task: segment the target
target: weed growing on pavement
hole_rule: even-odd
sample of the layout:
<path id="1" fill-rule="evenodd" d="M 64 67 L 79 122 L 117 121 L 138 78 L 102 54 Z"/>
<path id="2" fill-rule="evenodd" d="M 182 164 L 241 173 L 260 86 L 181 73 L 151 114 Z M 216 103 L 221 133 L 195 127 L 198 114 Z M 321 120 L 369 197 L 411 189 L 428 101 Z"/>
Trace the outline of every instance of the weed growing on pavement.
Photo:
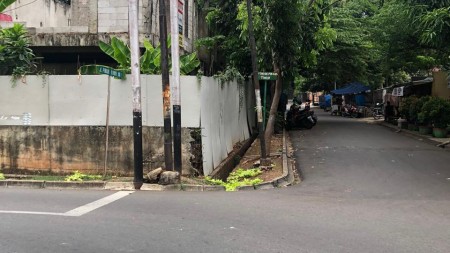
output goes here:
<path id="1" fill-rule="evenodd" d="M 98 175 L 90 175 L 84 174 L 78 171 L 75 171 L 73 174 L 66 177 L 65 176 L 65 181 L 76 181 L 93 180 L 98 180 L 102 179 L 102 176 Z"/>
<path id="2" fill-rule="evenodd" d="M 263 182 L 263 180 L 259 178 L 254 178 L 262 173 L 260 169 L 251 169 L 247 170 L 240 168 L 234 172 L 230 173 L 230 174 L 225 182 L 221 180 L 217 179 L 213 179 L 209 177 L 205 177 L 205 181 L 209 184 L 214 185 L 221 185 L 225 187 L 227 192 L 228 191 L 235 191 L 237 187 L 255 185 Z"/>

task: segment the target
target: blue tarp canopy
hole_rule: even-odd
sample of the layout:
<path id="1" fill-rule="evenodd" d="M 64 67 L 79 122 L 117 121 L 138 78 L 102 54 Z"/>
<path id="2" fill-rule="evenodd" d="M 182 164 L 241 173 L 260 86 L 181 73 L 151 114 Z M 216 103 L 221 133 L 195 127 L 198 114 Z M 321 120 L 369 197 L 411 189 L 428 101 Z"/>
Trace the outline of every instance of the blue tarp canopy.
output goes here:
<path id="1" fill-rule="evenodd" d="M 360 83 L 354 82 L 355 83 L 351 83 L 344 87 L 340 89 L 338 89 L 331 91 L 331 93 L 339 95 L 352 94 L 357 94 L 370 90 L 370 88 Z"/>

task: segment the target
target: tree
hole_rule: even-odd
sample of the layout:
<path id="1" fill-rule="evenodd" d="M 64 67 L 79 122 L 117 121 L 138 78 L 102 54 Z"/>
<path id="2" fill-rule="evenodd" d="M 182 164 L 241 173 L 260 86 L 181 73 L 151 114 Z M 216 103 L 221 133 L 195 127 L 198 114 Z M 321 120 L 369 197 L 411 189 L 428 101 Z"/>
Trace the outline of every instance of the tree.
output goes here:
<path id="1" fill-rule="evenodd" d="M 0 13 L 4 11 L 7 7 L 16 1 L 17 0 L 0 0 Z"/>
<path id="2" fill-rule="evenodd" d="M 119 69 L 125 70 L 126 72 L 130 72 L 131 63 L 130 48 L 124 42 L 117 38 L 113 37 L 110 44 L 104 43 L 106 42 L 99 41 L 99 46 L 102 51 L 116 61 Z M 140 59 L 141 72 L 144 74 L 161 74 L 161 46 L 154 48 L 149 41 L 145 40 L 144 43 L 145 51 Z M 200 63 L 195 52 L 194 53 L 186 54 L 180 57 L 180 73 L 183 75 L 187 75 L 195 70 L 199 67 Z M 167 45 L 170 47 L 170 37 Z"/>
<path id="3" fill-rule="evenodd" d="M 14 24 L 14 26 L 10 28 L 0 29 L 0 74 L 11 74 L 17 77 L 31 73 L 35 72 L 36 68 L 35 60 L 35 56 L 33 52 L 30 48 L 30 42 L 27 31 L 22 24 Z"/>

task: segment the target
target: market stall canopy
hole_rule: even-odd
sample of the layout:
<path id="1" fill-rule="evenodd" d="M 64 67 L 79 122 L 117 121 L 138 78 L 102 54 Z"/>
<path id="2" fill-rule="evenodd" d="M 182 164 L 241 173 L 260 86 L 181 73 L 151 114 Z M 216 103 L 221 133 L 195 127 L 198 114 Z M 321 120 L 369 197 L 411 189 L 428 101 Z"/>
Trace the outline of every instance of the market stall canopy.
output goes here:
<path id="1" fill-rule="evenodd" d="M 340 89 L 338 89 L 331 91 L 331 93 L 339 95 L 352 94 L 357 94 L 370 90 L 370 88 L 369 87 L 357 82 L 353 82 L 355 83 L 351 83 L 344 87 Z"/>

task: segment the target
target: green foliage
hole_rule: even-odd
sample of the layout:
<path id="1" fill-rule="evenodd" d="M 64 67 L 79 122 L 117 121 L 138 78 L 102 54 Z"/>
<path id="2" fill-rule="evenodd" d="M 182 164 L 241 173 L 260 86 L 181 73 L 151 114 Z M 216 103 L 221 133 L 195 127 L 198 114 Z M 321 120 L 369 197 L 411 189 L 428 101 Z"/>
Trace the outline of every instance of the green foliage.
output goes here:
<path id="1" fill-rule="evenodd" d="M 13 85 L 16 80 L 27 74 L 35 72 L 36 67 L 35 60 L 35 56 L 33 52 L 30 48 L 30 42 L 27 31 L 22 24 L 14 24 L 14 26 L 10 28 L 0 29 L 0 74 L 13 74 L 13 81 L 12 79 Z"/>
<path id="2" fill-rule="evenodd" d="M 260 169 L 253 169 L 245 170 L 241 168 L 240 168 L 235 171 L 231 173 L 230 174 L 225 183 L 221 180 L 215 179 L 213 179 L 209 177 L 205 177 L 205 179 L 208 184 L 215 185 L 220 185 L 225 186 L 227 192 L 228 191 L 235 191 L 237 187 L 244 186 L 255 185 L 259 184 L 263 182 L 260 178 L 254 178 L 256 177 L 262 173 Z"/>
<path id="3" fill-rule="evenodd" d="M 99 46 L 102 51 L 116 61 L 118 65 L 118 69 L 123 70 L 130 74 L 131 70 L 131 59 L 130 48 L 121 40 L 115 37 L 113 37 L 110 44 L 100 41 L 99 42 Z M 145 51 L 140 58 L 140 66 L 142 74 L 161 74 L 161 50 L 160 46 L 154 48 L 148 40 L 144 40 Z M 193 53 L 180 56 L 180 75 L 186 75 L 192 72 L 200 66 L 200 62 L 195 52 Z M 171 44 L 169 37 L 168 42 L 169 49 Z M 169 66 L 171 61 L 169 60 Z"/>
<path id="4" fill-rule="evenodd" d="M 0 0 L 0 13 L 4 11 L 7 7 L 16 1 L 17 0 Z"/>
<path id="5" fill-rule="evenodd" d="M 430 120 L 434 127 L 441 128 L 446 128 L 450 123 L 450 102 L 442 98 L 432 97 L 428 101 L 424 103 L 420 115 L 420 120 L 430 119 Z"/>
<path id="6" fill-rule="evenodd" d="M 431 124 L 431 120 L 422 110 L 423 107 L 425 103 L 429 101 L 431 98 L 431 96 L 426 96 L 419 98 L 419 100 L 417 102 L 416 107 L 418 110 L 418 117 L 417 115 L 418 121 L 419 123 L 424 126 L 428 126 Z"/>
<path id="7" fill-rule="evenodd" d="M 0 180 L 5 180 L 5 178 L 4 174 L 0 172 Z"/>
<path id="8" fill-rule="evenodd" d="M 66 177 L 65 178 L 64 180 L 67 181 L 75 181 L 94 180 L 98 180 L 102 179 L 102 176 L 98 175 L 90 175 L 84 174 L 78 171 L 75 171 L 73 174 Z"/>
<path id="9" fill-rule="evenodd" d="M 416 107 L 419 100 L 416 96 L 409 96 L 411 97 L 406 97 L 402 99 L 400 106 L 400 113 L 402 116 L 402 118 L 406 118 L 408 122 L 413 123 L 417 123 L 418 118 L 418 114 L 421 108 Z"/>

